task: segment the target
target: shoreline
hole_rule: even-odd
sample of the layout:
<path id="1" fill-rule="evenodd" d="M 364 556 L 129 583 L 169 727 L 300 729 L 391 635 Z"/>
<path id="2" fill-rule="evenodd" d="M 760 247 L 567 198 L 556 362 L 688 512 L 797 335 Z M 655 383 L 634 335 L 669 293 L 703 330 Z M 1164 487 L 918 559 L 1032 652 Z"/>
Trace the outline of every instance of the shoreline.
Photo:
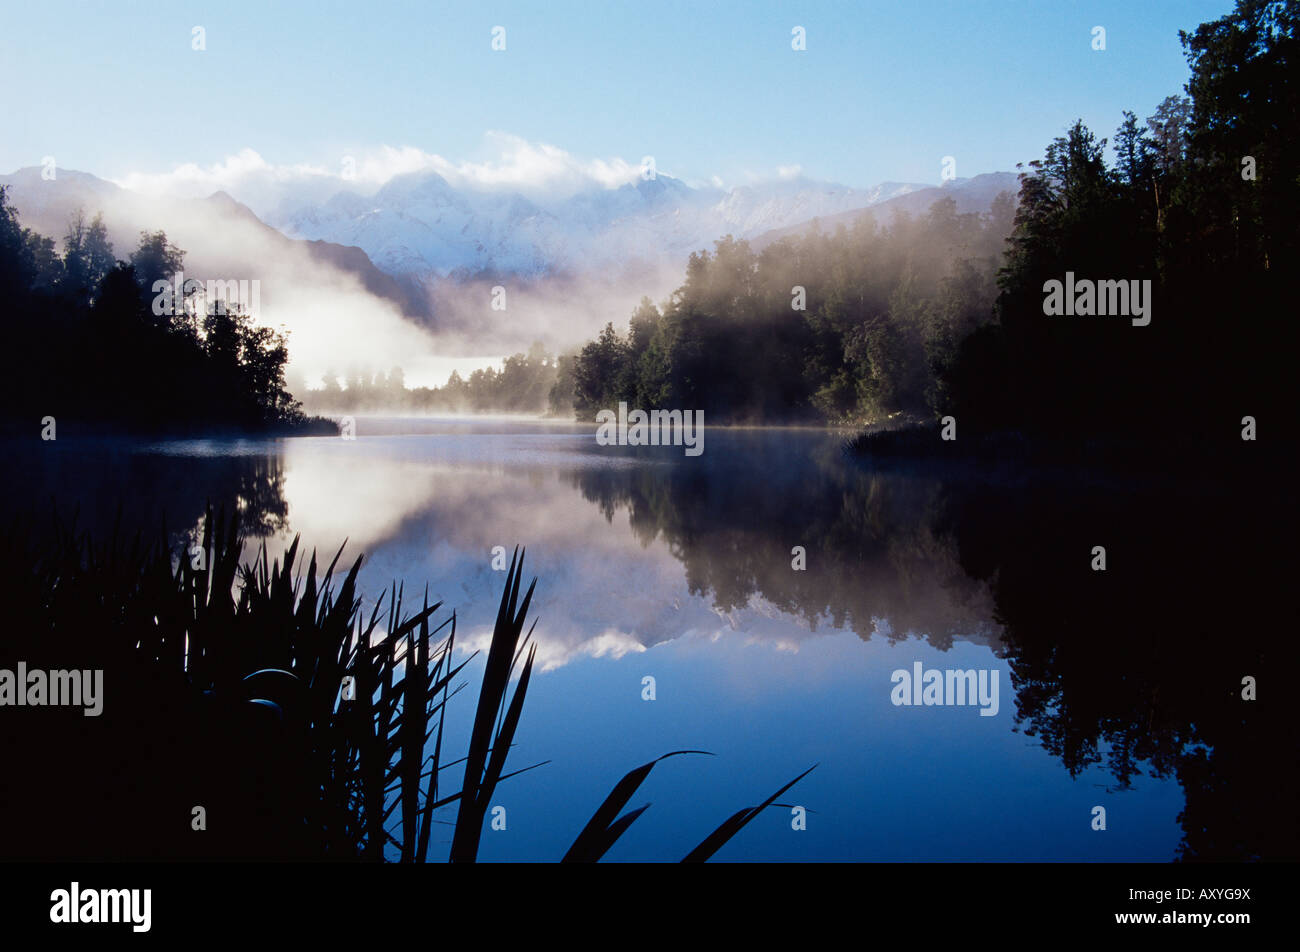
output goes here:
<path id="1" fill-rule="evenodd" d="M 55 439 L 46 440 L 42 435 L 41 422 L 30 423 L 7 420 L 0 423 L 0 439 L 7 440 L 33 439 L 44 442 L 55 442 L 60 435 L 66 438 L 130 438 L 163 439 L 244 438 L 252 439 L 321 436 L 338 436 L 340 431 L 337 423 L 325 417 L 312 416 L 297 424 L 278 424 L 261 427 L 247 427 L 235 425 L 205 424 L 190 426 L 150 426 L 141 424 L 114 422 L 88 422 L 71 419 L 56 423 Z"/>

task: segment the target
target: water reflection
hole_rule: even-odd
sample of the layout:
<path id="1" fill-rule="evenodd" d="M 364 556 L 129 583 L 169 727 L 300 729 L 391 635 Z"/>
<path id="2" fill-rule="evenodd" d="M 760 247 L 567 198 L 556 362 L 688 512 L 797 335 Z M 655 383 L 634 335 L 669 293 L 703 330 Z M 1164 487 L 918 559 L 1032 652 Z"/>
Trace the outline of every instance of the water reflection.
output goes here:
<path id="1" fill-rule="evenodd" d="M 1284 551 L 1295 523 L 1294 497 L 1254 485 L 1249 493 L 1184 493 L 1165 487 L 1144 491 L 1023 484 L 1012 488 L 987 487 L 957 497 L 951 511 L 963 567 L 970 577 L 991 580 L 1015 690 L 1018 722 L 1074 774 L 1102 762 L 1121 789 L 1142 772 L 1177 778 L 1186 795 L 1180 856 L 1194 860 L 1297 855 L 1297 774 L 1294 756 L 1278 757 L 1295 748 L 1282 698 L 1242 700 L 1242 678 L 1273 670 L 1294 652 L 1279 607 L 1291 573 Z M 1091 570 L 1091 548 L 1103 543 L 1109 560 L 1104 573 Z"/>
<path id="2" fill-rule="evenodd" d="M 1110 794 L 1126 790 L 1138 776 L 1176 779 L 1185 793 L 1180 854 L 1188 859 L 1296 855 L 1296 770 L 1287 733 L 1288 718 L 1276 700 L 1242 701 L 1241 677 L 1265 671 L 1290 640 L 1277 626 L 1277 595 L 1289 582 L 1277 539 L 1294 521 L 1294 501 L 1285 494 L 1176 493 L 1044 478 L 997 480 L 933 470 L 869 471 L 843 462 L 836 435 L 810 431 L 709 431 L 707 453 L 689 460 L 673 449 L 597 447 L 590 428 L 530 424 L 363 421 L 358 439 L 63 446 L 10 475 L 10 500 L 80 505 L 83 525 L 106 527 L 120 504 L 127 526 L 194 526 L 208 503 L 239 508 L 253 537 L 278 552 L 299 532 L 311 548 L 367 553 L 362 590 L 375 598 L 396 578 L 457 610 L 465 646 L 485 645 L 502 576 L 490 565 L 494 546 L 528 545 L 530 571 L 539 575 L 539 666 L 553 672 L 586 657 L 620 659 L 666 644 L 739 639 L 771 652 L 799 652 L 832 631 L 912 652 L 956 652 L 968 666 L 977 651 L 1008 672 L 1014 692 L 1014 723 L 1077 778 L 1104 769 Z M 1089 568 L 1094 545 L 1107 549 L 1107 571 Z M 860 691 L 889 693 L 884 669 Z M 984 728 L 964 725 L 963 742 L 979 746 Z M 890 782 L 853 775 L 860 790 Z M 806 570 L 791 566 L 796 545 L 805 551 Z"/>
<path id="3" fill-rule="evenodd" d="M 46 529 L 53 513 L 98 537 L 113 531 L 115 524 L 127 531 L 148 534 L 167 529 L 174 535 L 197 525 L 209 503 L 214 509 L 238 513 L 251 536 L 271 536 L 288 531 L 289 504 L 285 491 L 286 470 L 281 441 L 182 441 L 147 443 L 110 439 L 66 440 L 53 442 L 7 441 L 2 450 L 10 464 L 3 473 L 4 514 L 30 522 L 37 533 Z"/>
<path id="4" fill-rule="evenodd" d="M 877 633 L 892 641 L 915 634 L 943 650 L 957 637 L 993 645 L 997 638 L 987 586 L 966 576 L 958 561 L 955 539 L 937 520 L 947 503 L 948 490 L 938 477 L 864 472 L 841 461 L 834 438 L 804 433 L 774 439 L 771 433 L 741 431 L 714 435 L 712 452 L 693 464 L 578 471 L 570 479 L 586 499 L 596 504 L 608 522 L 625 513 L 632 532 L 643 547 L 659 541 L 684 565 L 688 589 L 726 616 L 741 618 L 761 605 L 767 614 L 778 613 L 814 632 L 821 625 L 850 630 L 867 639 Z M 807 568 L 795 570 L 794 547 L 803 548 Z"/>

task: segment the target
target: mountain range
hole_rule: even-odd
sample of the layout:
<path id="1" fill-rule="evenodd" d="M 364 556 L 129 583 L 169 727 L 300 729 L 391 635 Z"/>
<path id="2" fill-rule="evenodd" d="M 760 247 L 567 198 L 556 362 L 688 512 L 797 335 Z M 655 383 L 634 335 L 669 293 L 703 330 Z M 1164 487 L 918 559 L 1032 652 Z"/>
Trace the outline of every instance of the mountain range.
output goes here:
<path id="1" fill-rule="evenodd" d="M 321 203 L 283 203 L 266 215 L 266 221 L 288 236 L 361 247 L 376 265 L 389 274 L 431 278 L 486 276 L 536 277 L 624 269 L 629 263 L 670 259 L 682 264 L 690 252 L 711 247 L 713 241 L 727 234 L 764 243 L 818 219 L 828 223 L 847 220 L 874 206 L 919 213 L 943 194 L 952 194 L 962 211 L 987 209 L 997 191 L 1017 191 L 1016 176 L 1003 172 L 950 182 L 939 188 L 913 183 L 887 182 L 864 190 L 797 177 L 730 189 L 695 188 L 664 174 L 609 189 L 593 188 L 556 202 L 534 201 L 518 193 L 482 192 L 455 188 L 435 172 L 398 175 L 369 197 L 343 190 Z"/>
<path id="2" fill-rule="evenodd" d="M 430 286 L 440 280 L 482 277 L 530 279 L 624 269 L 638 262 L 678 260 L 726 235 L 748 240 L 757 248 L 808 227 L 815 218 L 824 228 L 850 222 L 869 208 L 886 216 L 904 212 L 921 215 L 939 197 L 953 196 L 959 211 L 985 211 L 1000 191 L 1017 192 L 1016 175 L 997 172 L 948 182 L 942 186 L 889 182 L 863 190 L 796 177 L 729 189 L 695 188 L 664 174 L 611 188 L 592 188 L 553 202 L 532 200 L 517 192 L 494 192 L 455 188 L 434 171 L 397 175 L 372 194 L 342 189 L 323 202 L 286 199 L 259 214 L 222 191 L 205 200 L 211 209 L 299 243 L 317 260 L 357 276 L 369 291 L 397 302 L 410 316 L 428 316 L 415 285 Z M 0 177 L 27 225 L 58 240 L 75 210 L 107 211 L 126 195 L 117 185 L 84 172 L 60 170 L 55 181 L 46 181 L 34 166 Z M 193 200 L 168 202 L 169 218 L 191 213 Z M 137 230 L 150 223 L 109 221 L 110 228 Z"/>
<path id="3" fill-rule="evenodd" d="M 996 172 L 934 186 L 892 182 L 861 189 L 793 177 L 729 189 L 694 187 L 664 173 L 611 188 L 595 185 L 556 198 L 456 187 L 431 170 L 398 175 L 368 194 L 342 183 L 336 191 L 285 188 L 261 193 L 254 208 L 221 190 L 198 199 L 139 194 L 88 173 L 62 169 L 49 181 L 33 166 L 0 178 L 24 225 L 61 242 L 71 217 L 80 209 L 89 218 L 102 211 L 117 257 L 127 258 L 144 230 L 162 230 L 185 251 L 186 276 L 260 279 L 266 320 L 293 332 L 291 351 L 302 373 L 313 379 L 330 369 L 364 365 L 380 371 L 401 363 L 411 380 L 444 380 L 450 361 L 476 361 L 481 366 L 540 341 L 554 352 L 589 338 L 608 321 L 625 322 L 643 295 L 660 301 L 680 284 L 690 252 L 709 249 L 724 235 L 747 240 L 756 249 L 816 225 L 827 230 L 869 212 L 884 221 L 899 213 L 922 214 L 940 197 L 953 197 L 959 212 L 986 212 L 999 192 L 1018 192 L 1016 175 Z M 490 305 L 496 284 L 510 290 L 508 314 Z"/>

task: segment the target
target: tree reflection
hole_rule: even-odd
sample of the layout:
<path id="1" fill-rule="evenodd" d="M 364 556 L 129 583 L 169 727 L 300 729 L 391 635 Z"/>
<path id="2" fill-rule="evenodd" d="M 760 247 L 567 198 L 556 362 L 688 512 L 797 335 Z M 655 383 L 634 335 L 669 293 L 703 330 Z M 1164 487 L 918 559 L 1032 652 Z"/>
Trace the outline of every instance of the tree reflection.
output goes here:
<path id="1" fill-rule="evenodd" d="M 1298 856 L 1296 833 L 1297 773 L 1278 661 L 1293 651 L 1278 608 L 1290 574 L 1281 550 L 1294 522 L 1294 501 L 1255 483 L 1250 492 L 1174 492 L 1166 487 L 1141 491 L 1042 484 L 965 493 L 953 516 L 965 569 L 992 584 L 1016 697 L 1017 722 L 1073 773 L 1102 762 L 1123 788 L 1137 775 L 1176 776 L 1186 794 L 1180 855 L 1187 860 Z M 1272 684 L 1256 701 L 1242 700 L 1242 679 L 1248 675 Z M 1106 547 L 1107 570 L 1092 571 L 1090 551 L 1095 544 Z"/>
<path id="2" fill-rule="evenodd" d="M 846 467 L 833 453 L 787 454 L 776 440 L 709 434 L 715 445 L 696 464 L 591 469 L 572 474 L 573 484 L 611 520 L 623 510 L 644 546 L 660 537 L 684 566 L 692 593 L 710 598 L 720 612 L 743 608 L 757 595 L 815 628 L 821 622 L 894 641 L 911 632 L 946 650 L 957 635 L 984 639 L 1010 664 L 1018 728 L 1036 739 L 1074 775 L 1097 764 L 1106 768 L 1122 791 L 1138 776 L 1175 777 L 1186 792 L 1181 859 L 1234 859 L 1300 855 L 1296 834 L 1297 772 L 1278 662 L 1295 654 L 1278 606 L 1291 581 L 1283 546 L 1295 524 L 1294 498 L 1263 480 L 1239 491 L 1127 480 L 1092 484 L 1064 475 L 990 479 L 940 469 L 867 471 Z M 1241 699 L 1245 675 L 1267 684 L 1255 702 Z M 791 570 L 791 548 L 806 546 L 808 571 Z M 1106 571 L 1092 570 L 1092 548 L 1106 547 Z"/>
<path id="3" fill-rule="evenodd" d="M 5 516 L 31 520 L 38 535 L 49 527 L 48 515 L 56 513 L 99 538 L 107 538 L 115 530 L 152 538 L 165 529 L 171 534 L 192 532 L 210 503 L 214 511 L 237 512 L 249 537 L 268 537 L 288 530 L 288 504 L 284 492 L 284 462 L 274 452 L 239 454 L 209 452 L 199 443 L 187 454 L 152 452 L 141 446 L 110 439 L 49 448 L 32 466 L 8 468 L 2 478 Z"/>
<path id="4" fill-rule="evenodd" d="M 816 630 L 819 624 L 852 630 L 867 640 L 876 632 L 893 642 L 915 633 L 944 650 L 957 634 L 989 639 L 995 635 L 986 585 L 969 578 L 958 562 L 955 539 L 942 523 L 949 491 L 939 477 L 868 473 L 842 463 L 833 450 L 809 457 L 788 454 L 767 435 L 732 433 L 725 436 L 725 446 L 685 465 L 657 465 L 577 470 L 572 483 L 611 520 L 625 510 L 636 537 L 647 546 L 659 537 L 684 566 L 691 593 L 709 598 L 720 613 L 744 609 L 757 596 Z M 791 568 L 796 545 L 806 549 L 806 571 Z"/>

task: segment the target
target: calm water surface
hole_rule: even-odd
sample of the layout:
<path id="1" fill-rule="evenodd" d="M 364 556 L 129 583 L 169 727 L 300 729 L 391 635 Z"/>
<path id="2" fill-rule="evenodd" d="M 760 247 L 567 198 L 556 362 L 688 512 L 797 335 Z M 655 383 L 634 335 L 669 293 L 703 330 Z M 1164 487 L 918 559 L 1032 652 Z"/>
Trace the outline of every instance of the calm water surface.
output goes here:
<path id="1" fill-rule="evenodd" d="M 408 611 L 427 592 L 457 614 L 459 643 L 467 650 L 486 646 L 505 574 L 492 568 L 493 547 L 527 546 L 526 575 L 539 577 L 534 606 L 539 669 L 527 698 L 511 766 L 550 762 L 499 787 L 508 829 L 483 834 L 484 860 L 557 860 L 610 788 L 627 770 L 670 750 L 696 747 L 716 756 L 678 757 L 657 766 L 631 805 L 653 802 L 607 858 L 677 860 L 731 813 L 760 800 L 815 762 L 819 767 L 718 854 L 719 860 L 1171 860 L 1181 848 L 1260 850 L 1270 811 L 1246 804 L 1253 739 L 1243 739 L 1233 685 L 1268 645 L 1251 637 L 1249 621 L 1230 639 L 1213 618 L 1215 593 L 1232 589 L 1221 570 L 1204 586 L 1178 535 L 1197 503 L 1168 493 L 898 468 L 880 471 L 846 465 L 838 451 L 844 435 L 810 430 L 707 430 L 703 456 L 686 458 L 681 448 L 598 447 L 593 427 L 518 421 L 360 419 L 357 440 L 57 441 L 11 472 L 10 504 L 32 512 L 51 502 L 101 532 L 121 505 L 127 525 L 165 524 L 174 534 L 197 525 L 205 503 L 240 507 L 255 539 L 279 555 L 296 534 L 327 561 L 346 541 L 345 562 L 363 553 L 364 611 L 395 582 L 405 585 Z M 969 705 L 895 706 L 891 673 L 925 667 L 996 672 L 999 706 L 992 717 Z M 448 723 L 454 737 L 467 737 L 480 667 L 473 663 Z M 1104 574 L 1090 570 L 1091 546 L 1105 543 L 1112 564 Z M 792 830 L 791 805 L 807 807 L 807 830 Z M 1106 808 L 1106 831 L 1091 828 L 1095 806 Z M 791 568 L 796 545 L 806 552 L 806 570 Z M 654 678 L 655 700 L 642 699 L 645 678 Z"/>

